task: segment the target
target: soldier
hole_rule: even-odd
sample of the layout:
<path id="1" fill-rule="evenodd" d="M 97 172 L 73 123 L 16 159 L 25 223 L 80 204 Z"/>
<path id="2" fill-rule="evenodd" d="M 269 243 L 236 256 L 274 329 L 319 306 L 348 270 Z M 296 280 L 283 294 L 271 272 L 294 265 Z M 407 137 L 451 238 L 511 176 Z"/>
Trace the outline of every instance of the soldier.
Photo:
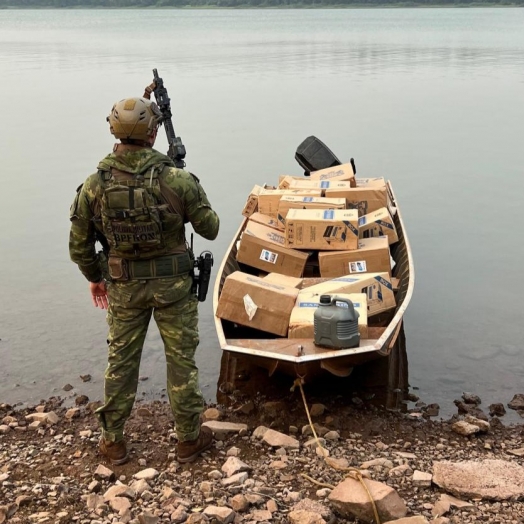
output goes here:
<path id="1" fill-rule="evenodd" d="M 184 223 L 190 222 L 197 233 L 209 240 L 216 239 L 219 227 L 219 220 L 197 178 L 184 170 L 176 168 L 170 158 L 153 149 L 162 115 L 156 104 L 145 98 L 129 98 L 116 103 L 107 119 L 112 133 L 120 142 L 115 145 L 112 153 L 100 162 L 96 173 L 92 174 L 78 190 L 70 211 L 71 225 L 69 248 L 71 258 L 89 282 L 93 305 L 107 310 L 108 336 L 108 363 L 105 375 L 105 397 L 103 406 L 96 411 L 102 429 L 99 450 L 113 464 L 122 464 L 129 459 L 124 438 L 124 425 L 131 412 L 137 389 L 140 359 L 149 321 L 153 315 L 163 340 L 167 365 L 167 381 L 169 401 L 175 421 L 178 438 L 177 452 L 179 462 L 191 462 L 212 445 L 212 433 L 208 428 L 199 426 L 204 403 L 200 389 L 194 356 L 198 341 L 198 302 L 191 290 L 194 258 L 186 243 Z M 106 238 L 109 247 L 107 280 L 103 278 L 103 266 L 95 248 L 96 234 Z"/>

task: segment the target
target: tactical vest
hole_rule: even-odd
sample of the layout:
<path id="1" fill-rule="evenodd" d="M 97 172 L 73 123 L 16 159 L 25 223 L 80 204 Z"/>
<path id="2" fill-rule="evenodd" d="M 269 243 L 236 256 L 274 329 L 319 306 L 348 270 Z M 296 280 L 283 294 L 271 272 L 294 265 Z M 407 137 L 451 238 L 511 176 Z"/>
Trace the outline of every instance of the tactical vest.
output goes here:
<path id="1" fill-rule="evenodd" d="M 185 241 L 183 217 L 178 213 L 173 213 L 167 204 L 162 204 L 160 185 L 158 177 L 166 166 L 162 163 L 128 180 L 119 180 L 112 175 L 111 171 L 99 170 L 100 183 L 99 188 L 99 200 L 101 207 L 101 218 L 103 233 L 107 240 L 110 248 L 109 255 L 129 260 L 149 259 L 179 252 Z"/>

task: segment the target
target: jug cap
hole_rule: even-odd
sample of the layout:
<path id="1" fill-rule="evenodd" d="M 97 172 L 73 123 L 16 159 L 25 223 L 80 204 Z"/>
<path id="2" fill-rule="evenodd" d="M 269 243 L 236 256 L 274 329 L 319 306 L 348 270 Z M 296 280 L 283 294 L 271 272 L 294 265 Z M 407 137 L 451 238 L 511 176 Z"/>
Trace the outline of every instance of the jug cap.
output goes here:
<path id="1" fill-rule="evenodd" d="M 331 304 L 331 296 L 329 295 L 321 295 L 320 297 L 319 304 L 325 304 L 323 305 Z"/>

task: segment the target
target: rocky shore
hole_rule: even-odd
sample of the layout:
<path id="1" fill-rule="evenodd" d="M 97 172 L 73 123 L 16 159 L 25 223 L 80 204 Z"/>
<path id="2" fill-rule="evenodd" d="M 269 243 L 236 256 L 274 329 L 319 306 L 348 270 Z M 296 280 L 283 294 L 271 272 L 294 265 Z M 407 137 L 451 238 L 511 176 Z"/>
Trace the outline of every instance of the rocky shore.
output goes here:
<path id="1" fill-rule="evenodd" d="M 154 524 L 161 523 L 277 523 L 308 524 L 377 522 L 374 503 L 381 523 L 416 524 L 474 523 L 513 524 L 524 523 L 524 425 L 504 426 L 499 417 L 506 408 L 502 405 L 489 406 L 490 417 L 481 410 L 478 397 L 466 394 L 456 402 L 459 413 L 448 421 L 433 422 L 423 409 L 409 413 L 390 412 L 359 401 L 348 402 L 339 397 L 328 400 L 307 399 L 318 440 L 314 436 L 300 395 L 295 403 L 261 398 L 234 402 L 229 406 L 209 406 L 204 417 L 216 435 L 213 448 L 193 464 L 181 465 L 176 461 L 176 435 L 167 403 L 160 401 L 138 403 L 125 429 L 132 459 L 123 466 L 110 466 L 96 453 L 99 434 L 93 411 L 97 406 L 84 396 L 76 397 L 76 407 L 65 408 L 61 399 L 55 397 L 20 411 L 0 403 L 0 523 Z M 510 407 L 524 412 L 524 396 L 516 395 Z"/>

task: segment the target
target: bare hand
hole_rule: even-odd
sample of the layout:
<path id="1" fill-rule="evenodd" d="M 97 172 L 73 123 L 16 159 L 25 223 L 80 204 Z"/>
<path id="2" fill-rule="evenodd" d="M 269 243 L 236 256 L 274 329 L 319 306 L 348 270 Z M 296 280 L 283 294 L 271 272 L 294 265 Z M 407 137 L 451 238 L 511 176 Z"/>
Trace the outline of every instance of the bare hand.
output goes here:
<path id="1" fill-rule="evenodd" d="M 103 280 L 98 283 L 94 283 L 90 282 L 90 291 L 92 298 L 93 303 L 95 307 L 98 307 L 102 309 L 107 309 L 108 305 L 106 285 Z"/>

